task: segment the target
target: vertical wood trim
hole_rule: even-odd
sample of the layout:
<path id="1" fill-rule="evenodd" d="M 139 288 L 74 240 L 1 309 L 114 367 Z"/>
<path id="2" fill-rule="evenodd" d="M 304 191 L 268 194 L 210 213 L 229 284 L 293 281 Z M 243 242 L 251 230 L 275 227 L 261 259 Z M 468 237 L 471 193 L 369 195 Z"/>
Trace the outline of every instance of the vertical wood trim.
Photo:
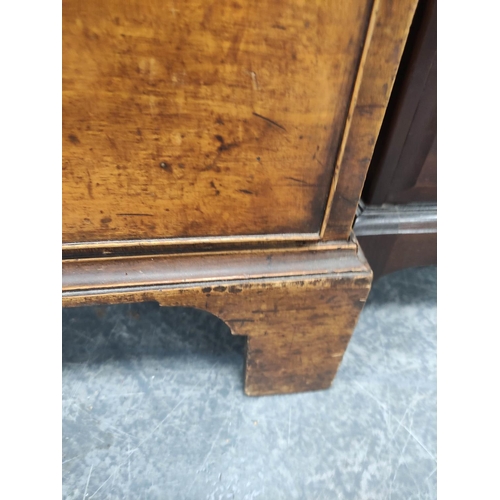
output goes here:
<path id="1" fill-rule="evenodd" d="M 330 188 L 325 211 L 320 231 L 320 237 L 323 238 L 327 227 L 332 206 L 333 198 L 338 182 L 340 168 L 343 158 L 352 123 L 352 119 L 357 103 L 359 92 L 363 78 L 364 69 L 378 15 L 381 0 L 374 0 L 371 11 L 369 23 L 355 81 L 348 113 L 334 169 L 332 182 Z"/>
<path id="2" fill-rule="evenodd" d="M 359 79 L 360 87 L 356 96 L 357 101 L 350 119 L 349 129 L 346 138 L 333 187 L 333 199 L 330 206 L 321 233 L 322 239 L 345 240 L 350 235 L 358 203 L 390 96 L 417 4 L 419 0 L 383 0 L 379 2 L 377 15 L 373 18 L 374 23 L 371 43 L 365 46 L 366 60 L 363 70 L 363 78 Z"/>

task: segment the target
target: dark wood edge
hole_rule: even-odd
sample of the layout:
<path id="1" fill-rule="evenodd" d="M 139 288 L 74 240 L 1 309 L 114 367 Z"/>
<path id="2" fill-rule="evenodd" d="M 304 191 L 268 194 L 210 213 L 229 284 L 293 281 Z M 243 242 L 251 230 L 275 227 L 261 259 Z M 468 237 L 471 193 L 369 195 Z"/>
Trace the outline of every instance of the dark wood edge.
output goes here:
<path id="1" fill-rule="evenodd" d="M 155 301 L 163 305 L 168 305 L 168 293 L 182 290 L 199 289 L 203 292 L 218 291 L 226 291 L 230 293 L 240 293 L 243 288 L 255 286 L 278 287 L 291 283 L 301 284 L 337 280 L 349 282 L 355 281 L 370 286 L 373 279 L 373 272 L 363 257 L 359 259 L 356 271 L 347 265 L 333 272 L 322 274 L 314 274 L 301 276 L 273 277 L 238 280 L 220 280 L 209 282 L 180 283 L 167 285 L 146 285 L 132 287 L 98 288 L 83 290 L 71 290 L 62 292 L 62 307 L 75 307 L 89 305 L 98 305 Z"/>
<path id="2" fill-rule="evenodd" d="M 106 259 L 111 259 L 115 260 L 122 259 L 129 259 L 133 257 L 144 258 L 148 258 L 157 255 L 165 256 L 166 255 L 183 254 L 192 256 L 197 255 L 205 255 L 210 252 L 227 255 L 228 254 L 240 254 L 266 252 L 292 252 L 315 251 L 345 249 L 356 250 L 357 244 L 353 233 L 349 241 L 337 241 L 297 242 L 287 245 L 264 246 L 260 245 L 256 246 L 242 245 L 235 248 L 234 246 L 214 246 L 207 249 L 201 249 L 197 247 L 184 247 L 176 248 L 172 251 L 165 252 L 161 251 L 154 254 L 138 255 L 122 255 L 104 256 L 98 255 L 94 256 L 86 254 L 83 258 L 78 256 L 65 258 L 64 261 L 89 261 L 95 259 L 101 262 Z"/>
<path id="3" fill-rule="evenodd" d="M 260 243 L 254 241 L 250 242 L 230 243 L 203 243 L 191 245 L 186 244 L 146 247 L 139 246 L 135 247 L 123 247 L 119 246 L 104 248 L 96 248 L 81 250 L 67 250 L 62 252 L 62 256 L 63 260 L 78 260 L 100 258 L 117 258 L 137 256 L 145 256 L 201 253 L 216 252 L 220 253 L 237 252 L 280 251 L 286 250 L 293 251 L 297 251 L 317 248 L 324 249 L 326 244 L 329 248 L 350 246 L 355 249 L 356 243 L 350 239 L 347 241 L 343 240 L 339 241 L 293 241 L 271 242 Z"/>
<path id="4" fill-rule="evenodd" d="M 368 204 L 380 205 L 386 202 L 394 176 L 417 110 L 422 104 L 422 97 L 428 90 L 429 77 L 432 73 L 432 68 L 436 61 L 437 9 L 435 0 L 422 0 L 418 4 L 394 85 L 393 91 L 386 112 L 366 181 L 363 192 L 363 197 Z"/>
<path id="5" fill-rule="evenodd" d="M 397 234 L 381 234 L 360 236 L 359 240 L 372 269 L 374 280 L 393 272 L 408 268 L 437 265 L 437 233 L 401 233 Z"/>
<path id="6" fill-rule="evenodd" d="M 175 240 L 170 240 L 154 241 L 153 245 L 144 245 L 139 241 L 137 245 L 127 246 L 121 245 L 119 241 L 113 241 L 109 242 L 112 246 L 77 248 L 79 247 L 63 247 L 62 256 L 62 260 L 137 256 L 164 255 L 170 254 L 202 252 L 217 252 L 240 251 L 267 249 L 289 249 L 305 247 L 322 243 L 321 239 L 305 240 L 296 240 L 269 241 L 261 242 L 257 240 L 239 241 L 224 240 L 219 242 L 207 239 L 208 240 L 187 243 L 180 238 Z M 345 245 L 345 240 L 340 240 L 339 244 Z"/>
<path id="7" fill-rule="evenodd" d="M 347 243 L 333 242 L 319 243 L 297 248 L 217 252 L 202 252 L 181 254 L 64 260 L 62 266 L 62 284 L 63 292 L 82 292 L 97 289 L 113 289 L 125 287 L 132 287 L 181 284 L 186 283 L 206 283 L 223 280 L 230 281 L 245 279 L 283 278 L 293 276 L 322 275 L 343 270 L 358 271 L 368 267 L 364 260 L 360 260 L 358 245 L 354 237 Z"/>
<path id="8" fill-rule="evenodd" d="M 433 265 L 437 265 L 437 205 L 431 203 L 425 204 L 366 206 L 360 203 L 354 229 L 356 235 L 359 239 L 360 244 L 373 271 L 373 279 L 375 280 L 384 275 L 406 268 Z"/>
<path id="9" fill-rule="evenodd" d="M 265 243 L 270 243 L 310 241 L 320 241 L 319 233 L 292 233 L 288 234 L 251 235 L 231 236 L 214 236 L 200 237 L 178 238 L 164 238 L 137 240 L 116 240 L 85 242 L 67 242 L 62 244 L 63 252 L 70 252 L 74 254 L 77 252 L 83 253 L 97 249 L 102 251 L 105 256 L 107 252 L 111 253 L 115 249 L 150 248 L 153 252 L 159 247 L 181 247 L 188 246 L 193 247 L 208 244 L 215 244 L 222 245 L 226 244 Z"/>
<path id="10" fill-rule="evenodd" d="M 354 231 L 357 237 L 375 235 L 437 233 L 437 204 L 414 204 L 410 205 L 397 205 L 367 206 L 361 209 L 354 225 Z"/>
<path id="11" fill-rule="evenodd" d="M 326 274 L 315 274 L 300 276 L 274 277 L 238 280 L 220 280 L 209 282 L 180 283 L 171 285 L 147 285 L 131 287 L 102 288 L 74 291 L 63 291 L 62 296 L 62 307 L 71 307 L 83 305 L 95 305 L 127 302 L 132 303 L 137 301 L 134 295 L 148 293 L 166 293 L 177 290 L 199 288 L 206 291 L 213 290 L 218 291 L 218 287 L 229 288 L 229 293 L 239 293 L 242 286 L 261 285 L 269 285 L 280 286 L 281 284 L 298 282 L 302 283 L 335 279 L 349 280 L 356 279 L 366 280 L 367 284 L 371 283 L 372 277 L 371 268 L 362 266 L 359 270 L 350 270 L 346 269 Z M 116 298 L 121 295 L 121 299 Z"/>

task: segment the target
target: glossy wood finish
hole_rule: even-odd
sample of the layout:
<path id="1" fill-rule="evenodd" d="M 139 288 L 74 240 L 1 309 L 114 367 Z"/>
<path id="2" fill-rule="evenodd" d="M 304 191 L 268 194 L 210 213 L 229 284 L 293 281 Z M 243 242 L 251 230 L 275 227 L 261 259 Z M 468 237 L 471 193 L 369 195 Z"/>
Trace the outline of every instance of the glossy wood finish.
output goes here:
<path id="1" fill-rule="evenodd" d="M 415 15 L 385 119 L 379 136 L 363 193 L 364 209 L 353 227 L 376 277 L 407 267 L 437 264 L 437 135 L 436 131 L 437 117 L 437 56 L 437 12 L 435 0 L 421 0 Z"/>
<path id="2" fill-rule="evenodd" d="M 437 204 L 422 204 L 418 205 L 385 205 L 381 207 L 366 206 L 357 218 L 354 227 L 356 236 L 373 271 L 375 279 L 392 272 L 405 268 L 432 265 L 437 265 Z"/>
<path id="3" fill-rule="evenodd" d="M 415 233 L 383 234 L 359 237 L 360 244 L 373 271 L 373 278 L 377 279 L 384 275 L 407 268 L 424 266 L 437 265 L 437 233 Z"/>
<path id="4" fill-rule="evenodd" d="M 409 37 L 387 113 L 377 144 L 363 193 L 363 201 L 368 204 L 380 205 L 384 203 L 391 203 L 395 204 L 437 201 L 437 8 L 435 0 L 421 0 Z"/>
<path id="5" fill-rule="evenodd" d="M 371 0 L 301 2 L 297 0 L 252 2 L 189 0 L 168 4 L 160 0 L 63 1 L 63 239 L 65 243 L 116 240 L 219 236 L 318 233 L 323 220 L 336 154 L 339 146 L 371 12 Z"/>
<path id="6" fill-rule="evenodd" d="M 80 286 L 73 280 L 72 290 L 63 291 L 63 306 L 148 301 L 156 301 L 165 306 L 191 306 L 207 310 L 227 323 L 233 334 L 247 336 L 245 390 L 248 395 L 278 394 L 323 389 L 331 384 L 370 289 L 371 271 L 362 255 L 355 251 L 346 249 L 345 258 L 329 257 L 329 271 L 318 274 L 273 277 L 263 269 L 261 278 L 232 279 L 220 280 L 218 271 L 214 270 L 211 276 L 205 275 L 205 281 L 184 283 L 180 280 L 166 284 L 154 283 L 154 273 L 144 261 L 142 267 L 150 278 L 149 282 L 132 286 L 125 283 L 117 284 L 115 273 L 100 269 L 100 258 L 93 261 L 94 273 L 87 268 L 82 276 L 86 281 L 85 274 L 100 275 L 101 283 L 90 288 L 85 280 Z M 305 252 L 302 267 L 309 270 L 319 256 Z M 205 272 L 198 268 L 200 262 L 195 256 L 189 268 L 195 277 Z M 161 260 L 156 263 L 158 277 L 164 272 Z"/>
<path id="7" fill-rule="evenodd" d="M 437 205 L 430 203 L 428 204 L 394 205 L 372 206 L 366 206 L 357 217 L 354 228 L 357 237 L 366 236 L 388 234 L 398 234 L 437 233 Z"/>
<path id="8" fill-rule="evenodd" d="M 367 55 L 362 79 L 341 165 L 336 173 L 337 178 L 330 216 L 324 234 L 324 238 L 334 240 L 348 239 L 352 227 L 358 203 L 388 102 L 417 2 L 416 0 L 383 1 L 380 2 L 376 17 L 376 22 Z"/>
<path id="9" fill-rule="evenodd" d="M 76 259 L 63 261 L 63 274 L 62 287 L 63 291 L 78 291 L 96 288 L 111 288 L 127 286 L 143 286 L 153 284 L 174 284 L 179 283 L 213 281 L 215 277 L 220 280 L 246 279 L 327 274 L 348 266 L 354 271 L 363 270 L 363 265 L 358 261 L 356 253 L 357 243 L 352 242 L 342 245 L 322 243 L 284 249 L 246 250 L 219 252 L 206 252 L 115 258 Z"/>

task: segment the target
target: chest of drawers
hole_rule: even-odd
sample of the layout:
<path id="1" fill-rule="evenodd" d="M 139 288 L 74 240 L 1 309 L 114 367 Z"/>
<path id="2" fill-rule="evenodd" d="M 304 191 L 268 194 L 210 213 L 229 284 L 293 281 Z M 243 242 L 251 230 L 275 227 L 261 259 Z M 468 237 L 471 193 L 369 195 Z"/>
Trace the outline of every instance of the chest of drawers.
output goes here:
<path id="1" fill-rule="evenodd" d="M 233 334 L 247 336 L 245 392 L 255 395 L 322 389 L 330 386 L 370 288 L 372 274 L 351 231 L 356 209 L 416 5 L 415 0 L 235 1 L 186 0 L 181 2 L 122 0 L 63 0 L 63 306 L 154 300 L 165 306 L 183 305 L 206 309 L 227 322 Z"/>

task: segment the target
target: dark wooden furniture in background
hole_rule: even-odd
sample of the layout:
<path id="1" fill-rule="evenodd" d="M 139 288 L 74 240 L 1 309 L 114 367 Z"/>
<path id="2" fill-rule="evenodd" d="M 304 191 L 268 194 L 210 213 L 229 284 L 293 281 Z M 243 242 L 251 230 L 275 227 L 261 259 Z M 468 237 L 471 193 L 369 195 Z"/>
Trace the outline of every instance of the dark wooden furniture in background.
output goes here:
<path id="1" fill-rule="evenodd" d="M 417 8 L 387 111 L 369 169 L 355 226 L 355 232 L 376 277 L 405 267 L 437 264 L 437 52 L 437 13 L 435 0 L 422 0 Z"/>
<path id="2" fill-rule="evenodd" d="M 183 305 L 206 309 L 228 323 L 233 334 L 247 336 L 245 391 L 255 395 L 322 389 L 331 384 L 370 288 L 373 275 L 351 230 L 358 202 L 416 6 L 416 0 L 327 0 L 315 2 L 263 0 L 257 3 L 244 0 L 188 0 L 178 3 L 132 0 L 63 0 L 63 306 L 154 300 L 165 306 Z"/>

